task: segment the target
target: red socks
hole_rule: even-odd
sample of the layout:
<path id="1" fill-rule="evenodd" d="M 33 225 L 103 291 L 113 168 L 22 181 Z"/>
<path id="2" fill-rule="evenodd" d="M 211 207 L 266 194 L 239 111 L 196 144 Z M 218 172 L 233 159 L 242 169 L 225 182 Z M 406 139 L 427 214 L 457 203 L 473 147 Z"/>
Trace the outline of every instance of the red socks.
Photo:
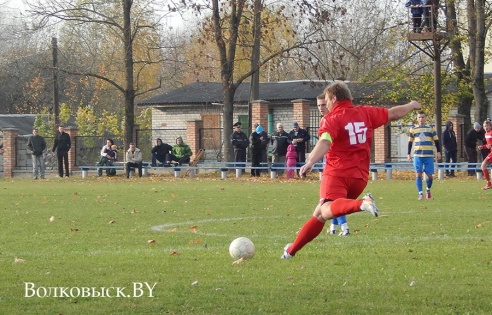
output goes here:
<path id="1" fill-rule="evenodd" d="M 488 169 L 484 170 L 482 170 L 482 172 L 487 182 L 490 182 L 490 175 Z"/>
<path id="2" fill-rule="evenodd" d="M 356 212 L 360 211 L 360 207 L 362 203 L 362 200 L 344 199 L 337 199 L 332 202 L 330 207 L 331 209 L 332 214 L 334 217 L 338 217 L 343 215 L 347 215 Z"/>
<path id="3" fill-rule="evenodd" d="M 319 235 L 323 229 L 324 223 L 319 221 L 313 216 L 303 225 L 295 240 L 291 246 L 286 250 L 289 254 L 293 255 L 305 245 L 311 241 Z"/>
<path id="4" fill-rule="evenodd" d="M 325 223 L 321 222 L 315 217 L 313 216 L 303 225 L 295 240 L 292 244 L 286 251 L 291 255 L 293 255 L 308 243 L 310 242 L 320 234 L 323 229 Z M 343 199 L 337 199 L 330 204 L 331 211 L 334 217 L 345 215 L 360 211 L 360 207 L 362 203 L 362 200 Z"/>

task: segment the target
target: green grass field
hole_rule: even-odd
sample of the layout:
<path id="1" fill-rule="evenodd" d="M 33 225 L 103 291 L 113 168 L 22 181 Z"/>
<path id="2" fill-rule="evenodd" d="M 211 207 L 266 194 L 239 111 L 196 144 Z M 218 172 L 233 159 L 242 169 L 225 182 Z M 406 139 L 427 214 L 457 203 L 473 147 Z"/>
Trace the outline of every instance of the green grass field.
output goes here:
<path id="1" fill-rule="evenodd" d="M 239 179 L 176 179 L 155 177 L 129 180 L 117 177 L 109 178 L 32 180 L 28 179 L 0 179 L 1 216 L 0 221 L 0 314 L 410 314 L 492 314 L 492 216 L 491 209 L 492 191 L 481 191 L 482 181 L 464 177 L 434 182 L 433 200 L 418 201 L 413 179 L 369 182 L 366 190 L 373 193 L 381 212 L 379 219 L 363 212 L 350 215 L 348 219 L 352 235 L 348 237 L 329 236 L 325 231 L 290 260 L 279 260 L 285 244 L 292 241 L 302 224 L 310 217 L 318 199 L 319 182 L 315 180 L 282 181 Z M 238 236 L 246 236 L 256 244 L 256 256 L 235 266 L 228 252 L 229 243 Z M 89 289 L 109 297 L 88 296 Z"/>

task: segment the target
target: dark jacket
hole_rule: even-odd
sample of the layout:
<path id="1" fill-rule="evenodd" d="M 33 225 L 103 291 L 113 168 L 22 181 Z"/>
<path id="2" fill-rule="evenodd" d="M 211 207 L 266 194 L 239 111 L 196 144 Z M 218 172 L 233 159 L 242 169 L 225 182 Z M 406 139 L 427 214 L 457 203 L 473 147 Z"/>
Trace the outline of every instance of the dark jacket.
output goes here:
<path id="1" fill-rule="evenodd" d="M 291 140 L 288 133 L 284 131 L 280 132 L 276 131 L 271 136 L 272 151 L 272 154 L 278 156 L 285 156 L 287 152 L 288 147 L 291 142 Z"/>
<path id="2" fill-rule="evenodd" d="M 241 131 L 239 132 L 234 131 L 231 136 L 231 141 L 232 145 L 234 148 L 234 150 L 244 150 L 248 147 L 250 142 L 249 142 L 248 138 L 245 133 Z"/>
<path id="3" fill-rule="evenodd" d="M 467 133 L 465 137 L 465 146 L 472 149 L 476 149 L 477 145 L 477 140 L 479 140 L 483 142 L 484 138 L 484 133 L 481 133 L 482 129 L 481 130 L 477 132 L 474 128 L 471 128 Z"/>
<path id="4" fill-rule="evenodd" d="M 299 128 L 297 135 L 295 135 L 295 131 L 293 129 L 289 134 L 290 140 L 297 139 L 301 138 L 304 141 L 296 143 L 296 148 L 297 152 L 301 152 L 306 150 L 306 143 L 310 140 L 310 136 L 308 132 L 306 130 Z"/>
<path id="5" fill-rule="evenodd" d="M 412 16 L 421 16 L 423 13 L 423 8 L 421 7 L 415 7 L 421 5 L 425 4 L 420 0 L 410 0 L 404 5 L 407 7 L 413 7 L 410 9 Z"/>
<path id="6" fill-rule="evenodd" d="M 69 134 L 65 132 L 61 133 L 58 132 L 55 138 L 54 144 L 52 149 L 53 153 L 56 149 L 58 155 L 63 155 L 67 153 L 70 150 L 71 146 L 71 140 Z"/>
<path id="7" fill-rule="evenodd" d="M 446 121 L 446 129 L 443 131 L 442 136 L 443 148 L 444 146 L 445 151 L 452 151 L 457 150 L 457 142 L 455 133 L 453 129 L 452 128 L 452 124 L 449 120 L 447 123 Z"/>
<path id="8" fill-rule="evenodd" d="M 258 133 L 255 131 L 250 135 L 251 149 L 254 150 L 265 150 L 267 147 L 269 141 L 268 134 L 264 131 Z M 263 140 L 259 139 L 263 136 Z"/>
<path id="9" fill-rule="evenodd" d="M 172 148 L 172 146 L 166 143 L 162 143 L 162 141 L 161 139 L 157 139 L 157 140 L 161 140 L 161 144 L 159 145 L 154 146 L 151 150 L 152 155 L 153 154 L 155 153 L 159 156 L 164 157 L 171 152 Z"/>
<path id="10" fill-rule="evenodd" d="M 38 156 L 42 155 L 44 150 L 46 149 L 46 143 L 43 137 L 38 135 L 34 136 L 29 137 L 27 146 L 30 151 L 32 151 L 32 155 Z"/>

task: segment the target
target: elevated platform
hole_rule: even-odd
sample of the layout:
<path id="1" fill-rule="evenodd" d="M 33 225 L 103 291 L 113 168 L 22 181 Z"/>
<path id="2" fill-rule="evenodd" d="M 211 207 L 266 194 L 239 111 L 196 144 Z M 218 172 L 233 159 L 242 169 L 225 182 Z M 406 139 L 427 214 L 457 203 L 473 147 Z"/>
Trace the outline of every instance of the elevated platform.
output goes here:
<path id="1" fill-rule="evenodd" d="M 419 41 L 434 40 L 439 41 L 445 37 L 442 33 L 428 32 L 414 33 L 416 32 L 409 32 L 407 36 L 408 41 Z"/>

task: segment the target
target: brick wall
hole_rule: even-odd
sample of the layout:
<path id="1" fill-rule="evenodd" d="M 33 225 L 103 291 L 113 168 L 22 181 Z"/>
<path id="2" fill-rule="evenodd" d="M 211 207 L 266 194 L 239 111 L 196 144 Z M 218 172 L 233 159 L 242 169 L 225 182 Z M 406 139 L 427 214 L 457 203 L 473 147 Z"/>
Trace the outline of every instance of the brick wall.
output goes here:
<path id="1" fill-rule="evenodd" d="M 3 176 L 9 178 L 13 177 L 13 173 L 15 168 L 15 158 L 16 154 L 15 150 L 16 138 L 18 135 L 18 129 L 12 128 L 3 128 L 3 145 L 4 149 L 3 158 Z"/>
<path id="2" fill-rule="evenodd" d="M 389 145 L 388 147 L 389 137 L 389 132 L 390 128 L 386 125 L 374 130 L 373 138 L 374 140 L 374 147 L 373 152 L 374 156 L 373 158 L 374 162 L 379 163 L 384 162 L 388 162 L 389 150 L 388 151 Z"/>
<path id="3" fill-rule="evenodd" d="M 297 99 L 299 100 L 294 100 L 292 101 L 293 105 L 293 121 L 296 121 L 302 129 L 306 129 L 306 130 L 310 128 L 310 113 L 311 101 L 303 99 Z M 289 130 L 291 129 L 286 129 Z"/>
<path id="4" fill-rule="evenodd" d="M 268 131 L 268 126 L 269 102 L 260 100 L 257 100 L 252 102 L 252 124 L 258 123 L 262 126 L 264 130 Z"/>

